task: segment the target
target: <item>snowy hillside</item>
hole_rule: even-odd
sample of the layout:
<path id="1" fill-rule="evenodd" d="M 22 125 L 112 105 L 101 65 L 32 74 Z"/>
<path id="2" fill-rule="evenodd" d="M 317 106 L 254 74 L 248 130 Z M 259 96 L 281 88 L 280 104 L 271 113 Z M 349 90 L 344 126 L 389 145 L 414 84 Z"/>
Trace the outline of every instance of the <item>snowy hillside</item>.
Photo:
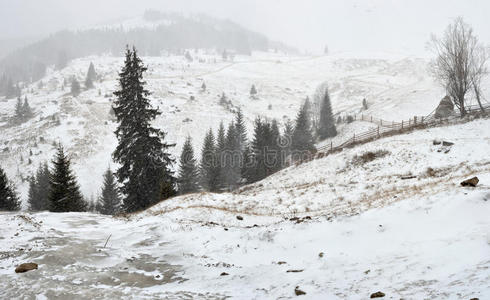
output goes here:
<path id="1" fill-rule="evenodd" d="M 196 151 L 200 149 L 204 133 L 210 128 L 216 129 L 221 121 L 226 123 L 233 119 L 233 111 L 239 107 L 243 110 L 251 135 L 252 123 L 256 116 L 275 118 L 281 123 L 288 119 L 294 119 L 300 105 L 305 98 L 312 95 L 319 84 L 328 82 L 332 98 L 334 113 L 344 114 L 355 114 L 360 112 L 362 99 L 366 98 L 370 108 L 362 113 L 389 120 L 407 119 L 415 115 L 426 115 L 433 111 L 443 94 L 427 73 L 425 60 L 416 58 L 379 55 L 374 58 L 352 54 L 340 54 L 320 57 L 290 56 L 279 53 L 254 52 L 252 56 L 236 56 L 233 61 L 222 61 L 221 54 L 202 50 L 197 52 L 190 50 L 194 62 L 189 62 L 182 56 L 144 57 L 144 61 L 149 67 L 146 77 L 154 106 L 159 107 L 163 114 L 156 120 L 156 125 L 167 132 L 169 140 L 178 144 L 171 152 L 177 157 L 186 136 L 191 134 Z M 111 163 L 111 154 L 117 143 L 114 134 L 115 124 L 110 115 L 112 93 L 117 87 L 117 77 L 124 59 L 110 56 L 95 56 L 72 61 L 66 68 L 60 71 L 49 71 L 46 77 L 42 79 L 43 87 L 37 81 L 24 90 L 35 113 L 35 117 L 22 125 L 12 126 L 7 122 L 14 112 L 16 99 L 0 99 L 0 123 L 2 142 L 0 156 L 3 166 L 25 195 L 27 185 L 20 180 L 32 173 L 40 162 L 51 159 L 54 152 L 54 144 L 59 141 L 65 146 L 72 157 L 85 197 L 95 196 L 100 185 L 102 173 Z M 69 94 L 69 85 L 62 90 L 63 80 L 75 75 L 82 84 L 91 61 L 102 79 L 95 84 L 95 89 L 84 91 L 76 99 Z M 348 134 L 374 126 L 366 122 L 355 122 L 340 128 L 339 140 Z M 219 97 L 224 92 L 232 103 L 227 107 L 219 106 Z M 252 83 L 256 85 L 259 93 L 257 99 L 251 99 L 249 93 Z M 206 85 L 206 91 L 201 91 L 203 81 Z"/>
<path id="2" fill-rule="evenodd" d="M 113 218 L 85 213 L 0 213 L 2 233 L 0 248 L 0 290 L 9 298 L 25 295 L 37 295 L 38 299 L 64 297 L 108 299 L 112 298 L 225 299 L 365 299 L 379 290 L 386 295 L 383 299 L 488 299 L 490 295 L 490 185 L 490 148 L 489 119 L 482 119 L 459 125 L 428 129 L 383 139 L 284 170 L 234 194 L 197 194 L 178 197 L 158 204 L 144 212 L 123 218 Z M 39 269 L 25 274 L 14 274 L 15 265 L 27 261 L 39 263 Z M 477 175 L 481 183 L 475 188 L 464 188 L 459 185 L 460 180 Z M 453 142 L 451 147 L 432 144 L 435 139 Z M 359 158 L 368 151 L 379 154 L 372 160 Z M 306 295 L 297 297 L 295 291 L 304 291 Z M 402 179 L 407 174 L 416 178 Z"/>

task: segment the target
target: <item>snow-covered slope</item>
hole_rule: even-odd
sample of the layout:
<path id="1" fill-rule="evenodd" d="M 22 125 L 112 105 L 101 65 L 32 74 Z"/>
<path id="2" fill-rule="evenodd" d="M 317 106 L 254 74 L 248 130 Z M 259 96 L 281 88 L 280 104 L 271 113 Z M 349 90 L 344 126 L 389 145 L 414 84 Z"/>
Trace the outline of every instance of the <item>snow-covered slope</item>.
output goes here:
<path id="1" fill-rule="evenodd" d="M 426 72 L 426 63 L 423 59 L 380 55 L 369 57 L 352 54 L 342 54 L 318 57 L 290 56 L 279 53 L 255 53 L 251 56 L 236 56 L 234 61 L 223 62 L 220 54 L 202 50 L 197 52 L 190 50 L 195 61 L 188 63 L 183 56 L 143 57 L 149 68 L 146 77 L 154 105 L 159 107 L 163 114 L 154 123 L 167 132 L 169 141 L 178 143 L 172 153 L 177 156 L 186 136 L 191 135 L 197 152 L 199 152 L 204 134 L 210 128 L 216 129 L 220 121 L 229 122 L 233 117 L 233 109 L 239 107 L 244 111 L 250 135 L 254 118 L 259 115 L 283 121 L 294 118 L 302 101 L 313 94 L 318 85 L 327 81 L 332 95 L 333 106 L 335 113 L 352 114 L 360 112 L 362 98 L 366 98 L 370 108 L 362 113 L 390 120 L 407 119 L 414 115 L 427 115 L 435 108 L 442 94 L 437 86 Z M 80 179 L 82 190 L 86 197 L 96 196 L 101 182 L 102 173 L 111 163 L 111 154 L 117 143 L 114 134 L 115 124 L 109 114 L 113 92 L 117 86 L 117 77 L 124 59 L 110 56 L 75 59 L 62 71 L 52 71 L 42 80 L 44 87 L 38 88 L 39 82 L 32 83 L 24 92 L 35 112 L 35 117 L 22 125 L 12 126 L 8 123 L 8 118 L 13 115 L 16 99 L 0 99 L 0 125 L 1 131 L 0 162 L 25 196 L 26 184 L 22 181 L 43 161 L 51 159 L 54 152 L 54 144 L 59 141 L 66 146 L 73 159 L 76 172 Z M 75 98 L 69 95 L 69 86 L 61 90 L 63 80 L 75 76 L 83 83 L 90 62 L 94 63 L 97 72 L 101 77 L 101 81 L 96 83 L 96 88 L 88 91 Z M 354 123 L 342 128 L 339 139 L 343 136 L 371 125 Z M 233 105 L 228 109 L 219 105 L 219 95 L 224 92 Z M 258 99 L 250 99 L 249 92 L 252 84 L 256 85 L 259 92 Z M 204 81 L 207 87 L 205 92 L 200 89 Z"/>
<path id="2" fill-rule="evenodd" d="M 452 126 L 428 129 L 383 139 L 282 171 L 236 194 L 199 194 L 178 197 L 158 204 L 144 212 L 122 218 L 112 218 L 86 213 L 0 213 L 0 294 L 8 298 L 26 296 L 44 298 L 112 298 L 225 299 L 368 299 L 371 293 L 381 291 L 387 295 L 382 299 L 486 299 L 490 297 L 490 159 L 489 119 Z M 39 263 L 39 269 L 25 274 L 14 274 L 15 265 L 28 261 Z M 354 158 L 362 153 L 385 149 L 389 154 L 363 163 Z M 463 188 L 458 184 L 462 180 L 475 174 L 481 180 L 476 188 Z M 435 138 L 456 143 L 446 152 L 432 142 Z M 304 291 L 306 296 L 296 297 L 295 288 Z M 400 176 L 409 174 L 417 177 L 404 180 Z"/>

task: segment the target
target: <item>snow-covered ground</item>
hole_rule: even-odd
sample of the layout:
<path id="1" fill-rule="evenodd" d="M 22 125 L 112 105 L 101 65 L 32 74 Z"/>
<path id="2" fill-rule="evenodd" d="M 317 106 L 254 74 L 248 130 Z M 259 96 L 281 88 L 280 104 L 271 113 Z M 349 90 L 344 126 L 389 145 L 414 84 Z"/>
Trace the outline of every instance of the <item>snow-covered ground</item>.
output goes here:
<path id="1" fill-rule="evenodd" d="M 300 105 L 307 96 L 311 97 L 319 84 L 328 82 L 332 98 L 334 113 L 353 114 L 360 112 L 362 99 L 366 98 L 370 108 L 362 113 L 394 121 L 410 118 L 415 115 L 426 115 L 433 111 L 443 94 L 427 72 L 427 62 L 420 58 L 380 54 L 370 56 L 348 53 L 325 56 L 292 56 L 281 53 L 268 53 L 256 52 L 251 56 L 236 56 L 233 61 L 222 61 L 220 53 L 204 50 L 189 50 L 194 59 L 190 64 L 181 56 L 143 57 L 149 68 L 146 77 L 154 105 L 159 107 L 163 114 L 156 120 L 155 125 L 167 131 L 169 141 L 178 143 L 172 152 L 177 158 L 186 135 L 192 135 L 195 151 L 199 153 L 204 135 L 209 128 L 217 129 L 220 121 L 227 123 L 234 118 L 232 110 L 239 107 L 243 110 L 251 138 L 253 121 L 258 115 L 277 119 L 281 125 L 288 119 L 294 119 Z M 96 196 L 101 185 L 102 174 L 111 163 L 111 155 L 116 145 L 116 139 L 113 133 L 116 125 L 109 114 L 118 75 L 124 59 L 107 55 L 74 60 L 62 71 L 50 71 L 42 81 L 45 86 L 38 88 L 39 82 L 32 83 L 24 92 L 35 112 L 35 117 L 22 125 L 12 126 L 7 121 L 13 115 L 16 99 L 0 99 L 0 163 L 25 197 L 27 189 L 26 179 L 37 167 L 40 162 L 51 160 L 54 153 L 54 145 L 60 141 L 70 154 L 84 194 L 88 198 Z M 69 95 L 69 79 L 75 75 L 82 84 L 90 62 L 94 63 L 97 72 L 101 77 L 94 90 L 84 91 L 76 98 Z M 373 125 L 366 122 L 356 122 L 342 127 L 336 140 L 350 138 L 353 132 L 369 128 Z M 234 108 L 228 109 L 219 105 L 219 98 L 224 91 Z M 258 89 L 258 99 L 250 99 L 249 92 L 253 83 Z M 60 90 L 64 79 L 68 81 L 68 86 Z M 204 81 L 207 87 L 206 92 L 200 89 Z"/>
<path id="2" fill-rule="evenodd" d="M 3 298 L 152 299 L 157 298 L 180 299 L 296 299 L 295 287 L 305 292 L 304 299 L 367 299 L 372 292 L 383 291 L 386 299 L 489 299 L 490 292 L 490 120 L 484 119 L 458 125 L 428 129 L 383 139 L 284 170 L 254 185 L 246 187 L 234 194 L 197 194 L 178 197 L 158 204 L 144 212 L 121 218 L 113 218 L 85 213 L 0 213 L 0 294 Z M 23 274 L 14 274 L 15 265 L 31 261 L 39 264 L 39 269 Z M 388 154 L 364 163 L 354 157 L 376 150 L 387 150 Z M 464 188 L 459 185 L 460 180 L 477 175 L 481 181 L 476 188 Z M 455 145 L 440 152 L 442 145 L 433 145 L 433 139 L 452 141 Z M 410 174 L 417 177 L 403 180 L 401 176 Z"/>

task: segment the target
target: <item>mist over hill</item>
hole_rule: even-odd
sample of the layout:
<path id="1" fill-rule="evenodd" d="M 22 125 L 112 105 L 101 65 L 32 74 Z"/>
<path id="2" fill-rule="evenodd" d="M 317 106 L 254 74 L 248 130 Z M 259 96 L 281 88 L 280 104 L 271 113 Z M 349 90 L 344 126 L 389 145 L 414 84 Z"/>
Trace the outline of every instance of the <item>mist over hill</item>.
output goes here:
<path id="1" fill-rule="evenodd" d="M 58 69 L 64 68 L 70 60 L 91 55 L 110 54 L 116 56 L 120 56 L 127 45 L 135 46 L 143 56 L 158 56 L 170 53 L 174 54 L 183 53 L 184 49 L 213 49 L 220 52 L 227 51 L 233 53 L 250 55 L 252 51 L 264 51 L 272 48 L 280 50 L 295 52 L 293 49 L 281 43 L 272 41 L 260 33 L 252 32 L 229 20 L 221 20 L 202 15 L 188 17 L 174 13 L 165 13 L 148 9 L 142 17 L 115 24 L 101 26 L 75 31 L 66 30 L 55 33 L 44 39 L 12 52 L 0 61 L 0 95 L 3 87 L 10 81 L 17 82 L 21 81 L 28 82 L 36 81 L 44 76 L 47 68 L 53 66 Z"/>

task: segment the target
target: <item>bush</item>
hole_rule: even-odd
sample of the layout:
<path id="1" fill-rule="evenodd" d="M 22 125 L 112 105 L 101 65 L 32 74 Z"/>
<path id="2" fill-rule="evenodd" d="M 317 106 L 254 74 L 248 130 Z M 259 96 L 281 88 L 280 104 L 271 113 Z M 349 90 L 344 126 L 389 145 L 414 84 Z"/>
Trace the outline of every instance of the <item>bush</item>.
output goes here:
<path id="1" fill-rule="evenodd" d="M 390 154 L 390 152 L 385 150 L 378 150 L 376 151 L 367 151 L 360 155 L 355 155 L 352 160 L 352 164 L 355 165 L 362 165 L 366 163 L 370 162 L 374 160 L 385 156 Z"/>

